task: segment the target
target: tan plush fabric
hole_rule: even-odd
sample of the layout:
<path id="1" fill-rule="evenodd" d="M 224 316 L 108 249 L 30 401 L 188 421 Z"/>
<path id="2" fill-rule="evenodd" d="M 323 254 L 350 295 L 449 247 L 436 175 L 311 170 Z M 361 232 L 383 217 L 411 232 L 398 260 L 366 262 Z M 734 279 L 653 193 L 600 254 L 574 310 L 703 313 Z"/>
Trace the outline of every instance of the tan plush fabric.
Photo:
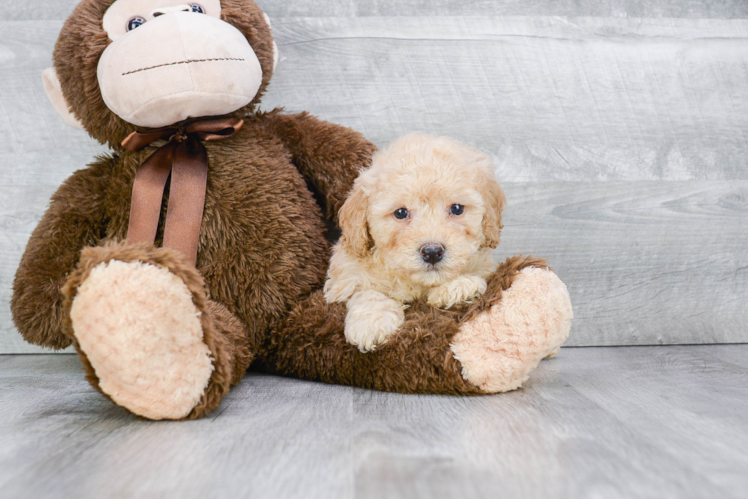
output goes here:
<path id="1" fill-rule="evenodd" d="M 192 301 L 192 295 L 184 281 L 167 269 L 139 262 L 123 262 L 114 260 L 97 266 L 79 288 L 71 309 L 73 330 L 80 347 L 95 368 L 101 390 L 119 404 L 142 416 L 152 419 L 177 419 L 186 417 L 197 404 L 204 392 L 213 370 L 209 348 L 203 342 L 203 332 L 198 311 Z"/>
<path id="2" fill-rule="evenodd" d="M 62 28 L 53 56 L 56 74 L 59 79 L 62 93 L 70 111 L 92 137 L 116 150 L 122 150 L 121 140 L 136 129 L 136 125 L 125 120 L 107 106 L 103 98 L 97 74 L 101 55 L 111 44 L 128 39 L 137 39 L 139 43 L 127 42 L 126 46 L 141 45 L 136 52 L 145 55 L 144 59 L 151 59 L 150 51 L 160 52 L 157 41 L 184 41 L 187 51 L 165 54 L 169 58 L 155 62 L 150 65 L 169 64 L 186 60 L 181 56 L 199 54 L 201 49 L 194 47 L 196 40 L 179 32 L 172 32 L 171 38 L 160 32 L 155 40 L 142 33 L 152 33 L 158 19 L 192 15 L 191 23 L 200 23 L 206 27 L 210 21 L 219 21 L 211 14 L 210 1 L 204 5 L 209 14 L 187 13 L 170 13 L 147 22 L 134 30 L 113 40 L 103 26 L 103 18 L 114 3 L 123 8 L 116 17 L 120 18 L 134 15 L 143 16 L 142 10 L 154 9 L 171 2 L 167 0 L 145 0 L 117 2 L 110 0 L 81 0 Z M 251 101 L 243 107 L 233 112 L 235 116 L 254 111 L 265 89 L 270 82 L 277 53 L 269 25 L 264 18 L 262 10 L 251 0 L 221 0 L 220 19 L 230 28 L 239 30 L 257 58 L 261 67 L 261 84 Z M 238 81 L 243 75 L 238 72 L 223 75 L 239 89 L 249 83 Z M 230 42 L 228 50 L 235 51 L 242 41 Z M 222 38 L 207 39 L 209 47 L 214 47 Z M 159 93 L 160 89 L 141 87 L 141 91 Z M 204 116 L 217 116 L 221 111 L 217 109 Z M 215 52 L 208 58 L 221 58 Z M 165 92 L 173 94 L 168 85 Z M 164 21 L 162 27 L 173 23 Z M 235 88 L 229 92 L 235 94 Z M 190 28 L 190 33 L 196 32 Z"/>
<path id="3" fill-rule="evenodd" d="M 227 114 L 242 108 L 255 98 L 262 83 L 263 72 L 259 61 L 247 40 L 239 30 L 215 17 L 197 13 L 180 12 L 154 18 L 111 43 L 103 53 L 98 64 L 97 74 L 102 96 L 107 107 L 119 117 L 131 124 L 154 128 L 166 126 L 190 118 Z"/>
<path id="4" fill-rule="evenodd" d="M 555 353 L 568 336 L 573 316 L 571 304 L 566 286 L 552 271 L 538 268 L 527 268 L 520 271 L 509 289 L 504 292 L 502 300 L 469 322 L 464 324 L 452 340 L 451 347 L 455 357 L 462 365 L 462 372 L 464 379 L 489 393 L 504 392 L 518 388 L 526 381 L 530 373 L 543 358 Z"/>
<path id="5" fill-rule="evenodd" d="M 183 0 L 115 0 L 106 11 L 102 20 L 102 25 L 111 40 L 115 40 L 128 33 L 127 24 L 134 17 L 139 17 L 147 23 L 154 20 L 156 14 L 164 14 L 185 9 L 190 9 L 190 3 Z M 217 0 L 201 0 L 198 3 L 203 10 L 203 15 L 220 18 L 221 12 L 221 2 Z"/>
<path id="6" fill-rule="evenodd" d="M 84 129 L 79 120 L 71 113 L 65 100 L 62 93 L 61 85 L 54 68 L 47 68 L 42 75 L 42 80 L 46 95 L 55 110 L 62 119 L 66 125 L 79 129 Z"/>
<path id="7" fill-rule="evenodd" d="M 274 40 L 273 43 L 273 73 L 277 67 L 280 57 L 279 50 L 277 44 Z M 267 24 L 272 30 L 272 25 L 269 16 L 263 13 L 263 17 Z"/>

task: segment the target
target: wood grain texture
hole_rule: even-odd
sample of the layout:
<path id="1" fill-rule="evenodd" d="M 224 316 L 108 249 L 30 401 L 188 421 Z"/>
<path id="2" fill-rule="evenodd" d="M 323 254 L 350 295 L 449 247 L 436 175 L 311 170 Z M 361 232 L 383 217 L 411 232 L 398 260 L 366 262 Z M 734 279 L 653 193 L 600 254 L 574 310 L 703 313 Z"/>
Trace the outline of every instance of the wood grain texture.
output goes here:
<path id="1" fill-rule="evenodd" d="M 453 136 L 490 153 L 509 195 L 508 226 L 499 254 L 528 253 L 546 257 L 570 287 L 577 314 L 570 342 L 576 345 L 743 342 L 748 339 L 748 323 L 739 298 L 746 288 L 746 196 L 748 140 L 748 19 L 703 19 L 708 17 L 742 17 L 740 9 L 729 3 L 691 2 L 670 7 L 653 2 L 606 2 L 577 4 L 577 17 L 536 16 L 543 2 L 403 2 L 401 10 L 386 2 L 330 0 L 306 3 L 262 2 L 275 17 L 274 30 L 283 57 L 263 107 L 286 106 L 289 111 L 308 110 L 322 118 L 356 128 L 380 146 L 413 129 Z M 64 17 L 75 2 L 41 3 L 13 3 L 0 21 L 0 352 L 39 352 L 21 340 L 11 322 L 8 306 L 12 279 L 28 236 L 41 216 L 52 192 L 69 175 L 105 149 L 81 132 L 64 127 L 45 98 L 39 75 L 51 62 L 51 52 Z M 594 9 L 620 9 L 649 9 L 650 17 L 629 20 Z M 521 17 L 496 16 L 506 9 L 530 9 Z M 682 19 L 661 16 L 680 8 Z M 558 1 L 559 8 L 572 9 L 573 5 Z"/>
<path id="2" fill-rule="evenodd" d="M 727 19 L 748 17 L 748 4 L 741 0 L 735 0 L 674 2 L 666 0 L 476 0 L 465 2 L 450 0 L 318 0 L 312 1 L 256 0 L 267 14 L 274 17 L 320 17 L 399 16 L 448 15 L 553 16 L 576 16 L 655 18 L 720 18 Z M 0 20 L 63 20 L 72 10 L 79 0 L 35 0 L 31 2 L 20 0 L 0 0 Z"/>
<path id="3" fill-rule="evenodd" d="M 674 344 L 748 342 L 748 310 L 744 307 L 748 282 L 748 181 L 711 181 L 659 182 L 634 182 L 580 183 L 565 182 L 505 184 L 508 199 L 502 243 L 496 251 L 498 259 L 522 253 L 546 257 L 569 289 L 575 313 L 568 345 Z"/>
<path id="4" fill-rule="evenodd" d="M 444 0 L 322 0 L 302 2 L 292 2 L 281 0 L 257 0 L 269 15 L 276 17 L 311 17 L 414 16 L 434 15 L 443 16 L 545 16 L 647 18 L 748 18 L 748 5 L 739 0 L 672 2 L 665 0 L 476 0 L 466 1 Z"/>
<path id="5" fill-rule="evenodd" d="M 350 389 L 316 384 L 288 384 L 280 378 L 247 377 L 239 391 L 233 391 L 213 415 L 198 422 L 163 423 L 142 421 L 111 404 L 85 382 L 76 356 L 43 356 L 0 357 L 0 416 L 5 419 L 0 425 L 0 496 L 88 496 L 98 491 L 103 497 L 273 497 L 291 497 L 304 490 L 311 496 L 341 496 L 341 492 L 351 489 L 349 437 L 337 430 L 347 426 L 351 419 Z M 58 471 L 50 475 L 41 471 L 52 466 Z"/>
<path id="6" fill-rule="evenodd" d="M 274 28 L 283 58 L 265 105 L 285 105 L 291 110 L 311 109 L 327 119 L 356 128 L 379 145 L 415 130 L 452 136 L 493 154 L 500 178 L 506 181 L 580 180 L 589 181 L 637 180 L 747 179 L 748 99 L 743 88 L 748 76 L 748 20 L 619 19 L 526 17 L 465 17 L 279 19 Z"/>
<path id="7" fill-rule="evenodd" d="M 746 362 L 737 365 L 722 359 L 721 353 L 729 349 L 745 354 L 748 346 L 690 347 L 660 348 L 614 348 L 564 349 L 557 360 L 542 363 L 523 390 L 501 396 L 466 400 L 430 399 L 427 403 L 379 393 L 359 394 L 366 403 L 359 406 L 361 427 L 376 430 L 355 441 L 360 451 L 356 496 L 367 497 L 490 497 L 523 498 L 697 497 L 745 495 L 748 482 L 741 469 L 747 463 L 745 420 L 739 417 L 747 408 L 740 395 L 747 380 Z M 720 387 L 717 393 L 707 397 L 711 383 Z"/>
<path id="8" fill-rule="evenodd" d="M 748 345 L 680 346 L 563 349 L 557 358 L 543 362 L 522 390 L 501 395 L 482 397 L 416 396 L 382 393 L 250 373 L 212 416 L 196 422 L 150 422 L 139 420 L 112 405 L 86 384 L 76 356 L 0 356 L 0 497 L 481 497 L 745 497 L 748 493 L 748 420 Z"/>

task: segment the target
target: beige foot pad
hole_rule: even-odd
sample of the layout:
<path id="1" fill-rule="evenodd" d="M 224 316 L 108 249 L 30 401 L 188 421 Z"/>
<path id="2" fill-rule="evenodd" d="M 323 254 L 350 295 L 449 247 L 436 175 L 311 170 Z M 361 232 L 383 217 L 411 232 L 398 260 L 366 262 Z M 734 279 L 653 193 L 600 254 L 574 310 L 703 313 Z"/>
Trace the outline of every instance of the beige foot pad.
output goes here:
<path id="1" fill-rule="evenodd" d="M 488 393 L 503 392 L 519 388 L 542 358 L 555 354 L 568 336 L 573 316 L 572 308 L 566 286 L 553 272 L 538 268 L 526 268 L 519 272 L 510 288 L 503 293 L 502 300 L 488 310 L 462 326 L 454 338 L 451 347 L 455 358 L 461 361 L 463 378 Z"/>
<path id="2" fill-rule="evenodd" d="M 71 308 L 71 317 L 74 334 L 80 347 L 92 365 L 99 380 L 99 387 L 118 404 L 141 416 L 154 420 L 184 418 L 197 405 L 207 386 L 213 369 L 210 350 L 204 343 L 199 311 L 194 305 L 191 292 L 183 281 L 166 269 L 136 261 L 128 263 L 113 260 L 93 268 L 89 276 L 79 287 Z"/>

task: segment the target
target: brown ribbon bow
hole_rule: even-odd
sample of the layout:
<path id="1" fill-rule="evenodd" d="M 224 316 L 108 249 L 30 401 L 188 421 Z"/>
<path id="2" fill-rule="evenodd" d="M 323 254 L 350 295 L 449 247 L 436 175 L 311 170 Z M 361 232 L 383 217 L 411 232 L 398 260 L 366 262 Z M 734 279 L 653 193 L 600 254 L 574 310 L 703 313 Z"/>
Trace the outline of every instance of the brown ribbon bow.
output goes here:
<path id="1" fill-rule="evenodd" d="M 132 133 L 120 143 L 129 151 L 138 151 L 158 140 L 167 140 L 167 144 L 161 147 L 139 167 L 134 181 L 127 239 L 127 243 L 154 242 L 156 237 L 165 187 L 170 177 L 170 192 L 165 224 L 163 246 L 179 251 L 187 257 L 193 265 L 196 263 L 200 229 L 204 207 L 207 182 L 208 164 L 207 152 L 202 142 L 231 138 L 244 124 L 243 120 L 227 118 L 192 122 L 182 127 L 168 127 Z"/>

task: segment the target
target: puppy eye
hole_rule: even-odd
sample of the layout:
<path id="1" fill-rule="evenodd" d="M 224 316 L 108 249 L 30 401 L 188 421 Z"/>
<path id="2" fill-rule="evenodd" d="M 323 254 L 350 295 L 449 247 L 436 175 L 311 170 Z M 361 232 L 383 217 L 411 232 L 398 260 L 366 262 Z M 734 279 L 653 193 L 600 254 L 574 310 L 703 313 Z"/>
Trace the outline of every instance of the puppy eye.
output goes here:
<path id="1" fill-rule="evenodd" d="M 450 212 L 452 215 L 459 216 L 463 214 L 464 212 L 464 206 L 459 204 L 452 204 L 450 208 Z"/>
<path id="2" fill-rule="evenodd" d="M 137 16 L 135 16 L 128 21 L 126 29 L 128 32 L 144 24 L 146 21 L 143 17 Z"/>
<path id="3" fill-rule="evenodd" d="M 395 218 L 401 220 L 408 218 L 409 214 L 408 210 L 404 208 L 398 208 L 394 213 Z"/>
<path id="4" fill-rule="evenodd" d="M 192 4 L 190 4 L 190 9 L 191 7 L 192 12 L 199 13 L 204 13 L 204 10 L 202 6 L 198 4 L 194 3 Z"/>

